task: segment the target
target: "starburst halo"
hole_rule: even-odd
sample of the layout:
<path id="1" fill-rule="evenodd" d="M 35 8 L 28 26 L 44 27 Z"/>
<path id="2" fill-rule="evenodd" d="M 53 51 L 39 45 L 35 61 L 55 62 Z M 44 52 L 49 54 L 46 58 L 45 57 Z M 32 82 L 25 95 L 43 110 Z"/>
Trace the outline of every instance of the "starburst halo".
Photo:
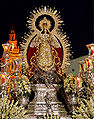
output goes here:
<path id="1" fill-rule="evenodd" d="M 30 16 L 28 21 L 27 22 L 29 23 L 29 27 L 32 32 L 33 30 L 37 32 L 39 32 L 37 28 L 36 29 L 36 24 L 35 24 L 37 19 L 41 16 L 44 15 L 48 15 L 52 17 L 55 23 L 54 29 L 51 31 L 57 31 L 59 27 L 60 27 L 63 22 L 63 20 L 61 20 L 61 18 L 59 14 L 55 8 L 53 9 L 49 7 L 43 6 L 45 7 L 42 7 L 38 9 L 36 8 L 37 9 L 33 10 L 33 12 L 30 12 Z"/>
<path id="2" fill-rule="evenodd" d="M 63 23 L 59 14 L 55 8 L 53 9 L 49 7 L 43 6 L 45 7 L 42 7 L 38 9 L 36 8 L 37 9 L 33 10 L 33 12 L 30 12 L 30 16 L 28 22 L 27 20 L 28 24 L 28 29 L 29 27 L 30 31 L 27 35 L 27 33 L 24 34 L 23 42 L 22 40 L 21 48 L 23 52 L 23 66 L 25 71 L 29 66 L 27 59 L 27 50 L 29 45 L 31 41 L 31 39 L 33 39 L 36 35 L 40 34 L 40 32 L 38 28 L 37 29 L 35 22 L 36 24 L 36 21 L 40 16 L 45 15 L 49 15 L 53 19 L 55 23 L 54 27 L 50 33 L 54 35 L 57 39 L 59 39 L 60 42 L 63 48 L 63 58 L 62 65 L 61 67 L 63 71 L 66 71 L 66 69 L 70 64 L 70 59 L 71 53 L 70 46 L 71 46 L 67 39 L 69 38 L 67 37 L 66 33 L 62 32 L 64 31 L 60 29 L 60 27 Z M 39 27 L 41 27 L 41 26 L 43 19 L 39 22 L 41 23 Z M 48 27 L 50 28 L 51 26 L 49 25 Z M 50 24 L 50 21 L 46 21 L 49 22 Z"/>

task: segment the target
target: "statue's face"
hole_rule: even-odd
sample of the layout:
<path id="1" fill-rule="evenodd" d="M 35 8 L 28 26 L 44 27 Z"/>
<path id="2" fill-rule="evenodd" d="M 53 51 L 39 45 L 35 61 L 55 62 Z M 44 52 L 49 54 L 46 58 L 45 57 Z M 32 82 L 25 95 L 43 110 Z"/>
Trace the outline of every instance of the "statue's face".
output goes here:
<path id="1" fill-rule="evenodd" d="M 43 29 L 47 29 L 47 23 L 43 23 Z"/>

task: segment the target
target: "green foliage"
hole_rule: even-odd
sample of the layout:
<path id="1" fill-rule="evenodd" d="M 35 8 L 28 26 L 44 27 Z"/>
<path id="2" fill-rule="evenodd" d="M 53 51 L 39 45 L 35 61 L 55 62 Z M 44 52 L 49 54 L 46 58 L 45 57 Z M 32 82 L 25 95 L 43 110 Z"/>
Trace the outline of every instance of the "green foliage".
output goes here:
<path id="1" fill-rule="evenodd" d="M 31 90 L 31 85 L 28 78 L 24 75 L 22 75 L 21 79 L 17 82 L 17 86 L 19 90 L 18 91 L 18 95 L 23 95 L 30 94 Z"/>
<path id="2" fill-rule="evenodd" d="M 83 74 L 82 73 L 81 77 L 83 81 L 82 86 L 84 87 L 91 88 L 91 82 L 92 84 L 91 80 L 92 81 L 91 77 L 91 73 L 90 75 L 88 72 Z"/>
<path id="3" fill-rule="evenodd" d="M 91 90 L 89 88 L 85 87 L 81 88 L 78 92 L 78 99 L 81 100 L 85 99 L 89 100 L 91 96 Z"/>
<path id="4" fill-rule="evenodd" d="M 77 118 L 78 119 L 94 119 L 94 102 L 92 98 L 90 98 L 90 100 L 83 99 L 83 101 L 81 101 L 80 107 L 77 107 L 73 113 L 73 117 Z"/>
<path id="5" fill-rule="evenodd" d="M 0 119 L 27 119 L 26 110 L 23 110 L 25 109 L 21 106 L 18 106 L 18 100 L 15 104 L 13 99 L 11 102 L 8 98 L 8 96 L 4 96 L 4 98 L 1 98 L 0 101 Z"/>
<path id="6" fill-rule="evenodd" d="M 76 93 L 76 84 L 74 79 L 75 75 L 73 74 L 69 74 L 65 80 L 64 81 L 64 86 L 65 92 L 68 94 L 66 95 L 70 95 Z"/>

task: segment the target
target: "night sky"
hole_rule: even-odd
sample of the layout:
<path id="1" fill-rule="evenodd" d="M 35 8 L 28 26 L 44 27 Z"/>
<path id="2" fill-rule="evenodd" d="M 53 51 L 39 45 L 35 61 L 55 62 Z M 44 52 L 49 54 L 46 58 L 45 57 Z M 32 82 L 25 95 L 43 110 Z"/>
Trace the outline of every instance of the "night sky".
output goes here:
<path id="1" fill-rule="evenodd" d="M 0 3 L 0 58 L 3 52 L 2 44 L 7 42 L 8 40 L 8 35 L 12 25 L 13 23 L 17 36 L 18 42 L 21 41 L 21 37 L 23 36 L 27 29 L 26 26 L 26 21 L 28 20 L 25 18 L 29 16 L 29 12 L 33 10 L 35 7 L 39 7 L 42 5 L 47 5 L 53 8 L 54 7 L 59 11 L 61 12 L 61 16 L 65 23 L 64 30 L 67 34 L 68 37 L 70 37 L 72 48 L 73 53 L 74 51 L 73 58 L 76 58 L 80 56 L 87 55 L 88 53 L 88 51 L 85 45 L 88 44 L 93 43 L 93 8 L 92 1 L 94 0 L 37 0 L 39 1 L 33 0 L 2 0 Z"/>

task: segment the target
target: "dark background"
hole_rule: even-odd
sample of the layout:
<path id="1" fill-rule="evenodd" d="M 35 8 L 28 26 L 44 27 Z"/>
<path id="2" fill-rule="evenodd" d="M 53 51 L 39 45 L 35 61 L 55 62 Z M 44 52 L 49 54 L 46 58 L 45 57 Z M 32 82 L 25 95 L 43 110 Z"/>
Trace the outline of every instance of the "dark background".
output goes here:
<path id="1" fill-rule="evenodd" d="M 88 53 L 88 51 L 85 45 L 88 44 L 93 43 L 94 39 L 93 41 L 93 0 L 37 0 L 22 0 L 24 1 L 18 0 L 2 0 L 4 1 L 0 2 L 0 58 L 3 52 L 2 44 L 7 42 L 6 41 L 8 40 L 8 35 L 12 25 L 13 23 L 17 36 L 18 42 L 21 41 L 21 37 L 23 36 L 27 29 L 26 26 L 26 21 L 28 20 L 25 18 L 29 16 L 29 12 L 33 10 L 35 7 L 39 7 L 42 5 L 48 5 L 53 8 L 54 7 L 59 11 L 61 12 L 61 16 L 65 23 L 64 30 L 67 34 L 68 37 L 70 37 L 72 48 L 73 53 L 74 51 L 73 58 L 76 58 L 80 56 L 87 55 Z"/>

